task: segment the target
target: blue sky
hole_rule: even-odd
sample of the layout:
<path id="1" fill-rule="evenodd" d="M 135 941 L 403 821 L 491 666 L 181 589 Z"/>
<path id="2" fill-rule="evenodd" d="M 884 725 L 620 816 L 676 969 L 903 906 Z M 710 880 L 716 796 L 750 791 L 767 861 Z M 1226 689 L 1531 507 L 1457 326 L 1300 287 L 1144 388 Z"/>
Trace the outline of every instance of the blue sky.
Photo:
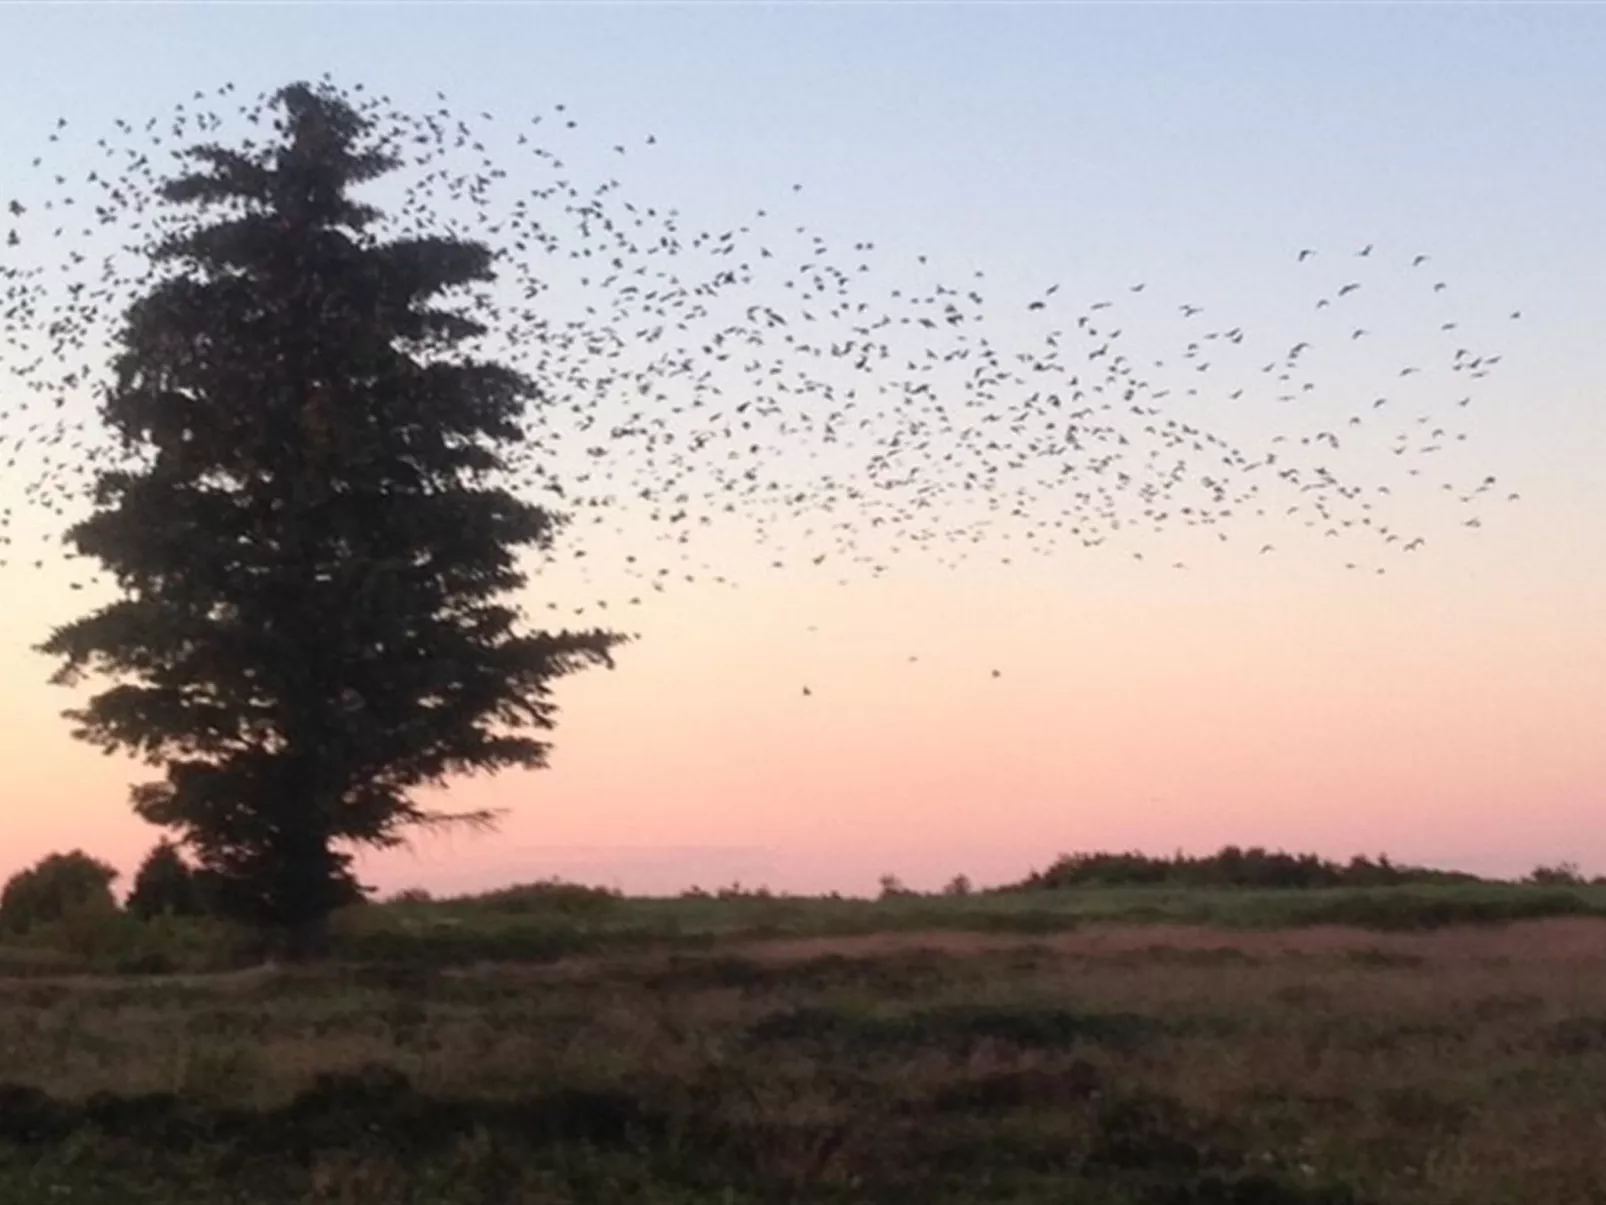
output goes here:
<path id="1" fill-rule="evenodd" d="M 60 115 L 71 121 L 66 153 L 90 161 L 93 138 L 119 116 L 144 118 L 229 80 L 247 95 L 325 73 L 419 109 L 444 89 L 452 109 L 520 123 L 563 102 L 580 129 L 552 132 L 580 177 L 618 170 L 632 197 L 679 208 L 695 228 L 733 227 L 765 207 L 776 222 L 807 224 L 838 245 L 872 239 L 895 282 L 914 280 L 918 253 L 949 281 L 981 271 L 1005 310 L 1057 282 L 1080 303 L 1112 296 L 1131 312 L 1129 337 L 1166 345 L 1188 329 L 1172 310 L 1189 300 L 1284 341 L 1325 335 L 1309 299 L 1358 271 L 1354 250 L 1375 244 L 1376 364 L 1340 336 L 1319 348 L 1336 389 L 1370 397 L 1369 372 L 1433 353 L 1440 317 L 1497 340 L 1507 362 L 1476 411 L 1476 438 L 1447 454 L 1463 474 L 1495 471 L 1527 500 L 1464 541 L 1450 524 L 1437 559 L 1360 588 L 1334 585 L 1316 545 L 1276 567 L 1238 560 L 1167 578 L 1091 556 L 1031 570 L 925 578 L 832 600 L 799 581 L 732 600 L 695 595 L 643 620 L 637 667 L 575 687 L 569 762 L 549 773 L 557 801 L 610 800 L 593 829 L 567 811 L 558 831 L 518 829 L 513 844 L 561 846 L 577 865 L 659 866 L 661 875 L 723 874 L 718 841 L 802 882 L 834 885 L 787 806 L 852 793 L 786 743 L 793 715 L 754 701 L 775 664 L 788 676 L 781 708 L 796 705 L 793 677 L 860 674 L 857 710 L 796 740 L 852 749 L 855 780 L 906 802 L 944 789 L 914 749 L 930 740 L 973 794 L 995 772 L 1027 801 L 1007 839 L 958 819 L 933 831 L 923 865 L 960 870 L 971 852 L 1013 872 L 1053 844 L 1175 842 L 1148 806 L 1173 807 L 1190 774 L 1225 819 L 1181 824 L 1200 841 L 1300 840 L 1500 864 L 1501 853 L 1453 826 L 1388 828 L 1411 809 L 1388 799 L 1426 793 L 1441 819 L 1463 798 L 1533 836 L 1512 859 L 1577 856 L 1606 868 L 1606 844 L 1564 849 L 1593 793 L 1598 611 L 1606 581 L 1605 464 L 1606 196 L 1606 6 L 1522 4 L 566 4 L 48 4 L 0 5 L 0 195 L 39 196 L 25 169 Z M 1439 751 L 1418 762 L 1404 744 L 1378 752 L 1374 802 L 1339 807 L 1340 777 L 1319 774 L 1303 829 L 1287 820 L 1292 778 L 1269 785 L 1216 749 L 1234 749 L 1244 722 L 1155 704 L 1105 740 L 1121 749 L 1168 716 L 1204 743 L 1172 765 L 1152 749 L 1126 775 L 1033 778 L 1014 733 L 1056 731 L 1072 681 L 1157 673 L 1143 633 L 1158 623 L 1183 650 L 1278 630 L 1286 645 L 1256 669 L 1221 668 L 1223 688 L 1275 699 L 1370 656 L 1377 695 L 1394 702 L 1442 687 L 1408 735 Z M 1037 658 L 1038 686 L 989 713 L 959 695 L 916 725 L 894 713 L 911 701 L 869 661 L 914 606 L 929 638 L 986 606 L 1052 638 L 1001 631 L 976 662 Z M 657 770 L 635 779 L 605 758 L 605 734 L 631 716 L 657 716 L 690 674 L 705 693 L 706 731 L 747 733 L 723 761 L 677 761 L 676 801 L 653 800 Z M 57 758 L 39 780 L 99 791 L 111 816 L 127 772 L 69 744 L 56 722 L 21 725 L 14 757 Z M 32 590 L 0 625 L 0 676 L 41 681 L 46 668 L 24 650 L 71 596 Z M 1365 761 L 1386 735 L 1355 693 L 1355 714 L 1281 732 L 1282 744 Z M 766 789 L 727 777 L 743 761 L 788 764 L 790 800 L 748 815 L 730 793 Z M 1510 737 L 1509 779 L 1456 758 L 1458 750 L 1495 748 L 1491 725 Z M 891 821 L 850 874 L 900 869 Z M 65 705 L 57 693 L 16 687 L 7 704 L 20 718 Z M 1199 399 L 1221 428 L 1264 436 L 1264 420 Z M 819 613 L 843 631 L 835 652 L 816 651 L 799 633 Z M 1095 821 L 1059 828 L 1052 800 L 1077 791 Z M 1508 691 L 1510 713 L 1463 712 L 1459 694 Z M 1071 616 L 1105 615 L 1097 649 L 1081 648 Z M 1443 272 L 1445 315 L 1425 305 L 1421 284 Z M 467 804 L 509 802 L 506 787 L 474 787 Z M 30 839 L 53 848 L 72 830 L 45 826 Z M 1296 650 L 1324 645 L 1334 660 L 1303 665 Z M 1155 688 L 1172 699 L 1193 688 L 1185 674 Z M 636 832 L 660 854 L 616 852 Z M 1380 453 L 1357 470 L 1386 474 L 1398 463 Z M 1404 266 L 1417 252 L 1433 258 L 1416 276 Z"/>
<path id="2" fill-rule="evenodd" d="M 165 111 L 186 85 L 233 79 L 249 92 L 327 70 L 414 105 L 444 87 L 455 107 L 513 118 L 565 100 L 598 146 L 655 132 L 663 153 L 636 165 L 643 188 L 713 222 L 780 200 L 801 181 L 809 222 L 893 247 L 934 250 L 1024 288 L 1052 275 L 1103 289 L 1134 275 L 1161 275 L 1178 292 L 1212 293 L 1280 266 L 1291 247 L 1376 244 L 1401 253 L 1428 242 L 1441 261 L 1476 268 L 1484 294 L 1522 298 L 1556 340 L 1589 338 L 1606 313 L 1596 288 L 1606 257 L 1597 229 L 1606 183 L 1597 119 L 1606 109 L 1606 10 L 1582 5 L 1189 4 L 1143 5 L 57 4 L 9 5 L 0 10 L 9 55 L 0 141 L 26 147 L 59 112 L 99 127 L 117 113 Z"/>

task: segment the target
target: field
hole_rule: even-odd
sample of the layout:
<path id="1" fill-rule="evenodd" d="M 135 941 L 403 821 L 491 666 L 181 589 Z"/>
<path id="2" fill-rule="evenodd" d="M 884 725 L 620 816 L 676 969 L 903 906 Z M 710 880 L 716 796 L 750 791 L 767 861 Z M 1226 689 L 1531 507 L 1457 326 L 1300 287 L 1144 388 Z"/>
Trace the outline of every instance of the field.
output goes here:
<path id="1" fill-rule="evenodd" d="M 644 1203 L 899 1202 L 1085 1205 L 1393 1203 L 1582 1205 L 1606 1200 L 1606 892 L 1486 886 L 1355 891 L 1090 890 L 953 898 L 624 900 L 576 889 L 525 889 L 465 902 L 372 904 L 341 917 L 331 963 L 303 969 L 254 966 L 233 939 L 203 928 L 113 918 L 7 951 L 0 987 L 0 1202 L 640 1202 Z"/>

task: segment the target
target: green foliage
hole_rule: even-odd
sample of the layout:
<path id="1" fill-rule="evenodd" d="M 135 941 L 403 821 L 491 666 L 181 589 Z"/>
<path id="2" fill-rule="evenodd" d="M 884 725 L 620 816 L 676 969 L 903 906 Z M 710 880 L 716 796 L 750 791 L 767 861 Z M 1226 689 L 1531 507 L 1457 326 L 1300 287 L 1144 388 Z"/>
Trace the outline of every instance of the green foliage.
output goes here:
<path id="1" fill-rule="evenodd" d="M 1577 864 L 1568 860 L 1553 866 L 1539 865 L 1532 870 L 1525 881 L 1534 885 L 1550 887 L 1563 886 L 1582 886 L 1587 881 L 1581 873 Z"/>
<path id="2" fill-rule="evenodd" d="M 297 83 L 279 92 L 278 142 L 235 151 L 210 144 L 188 152 L 203 168 L 165 184 L 165 201 L 222 218 L 178 225 L 150 254 L 169 274 L 128 309 L 103 421 L 144 459 L 141 469 L 101 472 L 94 512 L 66 534 L 76 553 L 102 562 L 125 592 L 120 600 L 55 630 L 40 649 L 61 660 L 60 684 L 94 671 L 117 681 L 70 715 L 82 740 L 143 755 L 166 775 L 134 789 L 134 808 L 194 851 L 227 914 L 284 932 L 293 954 L 311 949 L 332 911 L 363 897 L 351 870 L 351 846 L 396 846 L 416 826 L 492 823 L 491 813 L 445 814 L 420 807 L 414 792 L 458 773 L 544 765 L 549 745 L 532 734 L 554 726 L 551 680 L 609 658 L 622 636 L 604 631 L 525 633 L 505 596 L 523 585 L 520 550 L 549 548 L 562 519 L 495 485 L 535 389 L 523 375 L 466 354 L 462 345 L 487 329 L 439 299 L 493 278 L 491 251 L 479 244 L 424 237 L 381 244 L 367 230 L 379 212 L 351 198 L 350 189 L 388 173 L 400 160 L 370 143 L 369 123 L 333 93 Z"/>
<path id="3" fill-rule="evenodd" d="M 1452 891 L 1407 888 L 1326 893 L 1297 901 L 1285 914 L 1289 923 L 1300 925 L 1347 925 L 1378 931 L 1428 930 L 1451 925 L 1494 924 L 1547 917 L 1603 914 L 1602 903 L 1574 890 L 1512 887 L 1477 894 Z"/>
<path id="4" fill-rule="evenodd" d="M 727 966 L 678 963 L 726 940 L 861 938 L 909 933 L 941 945 L 943 933 L 992 935 L 1000 939 L 1066 934 L 1103 925 L 1201 926 L 1229 930 L 1342 926 L 1380 932 L 1423 932 L 1448 926 L 1493 925 L 1558 916 L 1606 916 L 1606 891 L 1593 886 L 1547 888 L 1499 883 L 1356 889 L 1182 889 L 1163 887 L 1088 887 L 1050 891 L 921 895 L 909 893 L 878 900 L 743 893 L 662 898 L 627 898 L 614 889 L 549 880 L 466 897 L 432 900 L 405 898 L 344 908 L 330 918 L 329 953 L 340 962 L 426 969 L 480 963 L 544 963 L 563 958 L 655 949 L 670 957 L 673 981 L 686 974 L 742 988 L 817 975 L 809 965 L 769 971 L 740 960 Z M 231 968 L 251 964 L 276 951 L 269 936 L 211 914 L 198 917 L 159 913 L 144 922 L 107 906 L 100 920 L 78 919 L 73 926 L 41 925 L 0 950 L 0 966 L 17 975 L 83 970 L 147 973 Z M 1157 937 L 1157 945 L 1130 956 L 1203 966 L 1245 960 L 1237 949 L 1190 949 Z M 1355 964 L 1418 965 L 1404 954 L 1362 950 L 1344 955 Z M 878 991 L 901 996 L 914 980 L 879 983 Z"/>
<path id="5" fill-rule="evenodd" d="M 37 926 L 59 921 L 70 914 L 81 912 L 115 912 L 116 904 L 111 888 L 118 875 L 115 868 L 78 850 L 64 854 L 51 854 L 32 867 L 15 874 L 0 891 L 0 928 L 13 933 L 25 933 Z"/>
<path id="6" fill-rule="evenodd" d="M 184 860 L 176 844 L 164 838 L 155 845 L 139 867 L 125 905 L 129 913 L 142 919 L 149 919 L 157 915 L 198 916 L 205 912 L 202 890 L 191 867 Z"/>
<path id="7" fill-rule="evenodd" d="M 118 969 L 141 961 L 144 946 L 141 922 L 126 913 L 113 908 L 74 909 L 57 919 L 35 928 L 30 935 L 32 940 L 42 946 L 62 951 L 85 965 L 101 968 Z"/>
<path id="8" fill-rule="evenodd" d="M 1167 859 L 1137 852 L 1063 854 L 1046 870 L 1032 873 L 1022 882 L 1000 890 L 1012 891 L 1099 886 L 1154 886 L 1301 889 L 1336 887 L 1374 887 L 1429 883 L 1446 884 L 1479 882 L 1477 875 L 1394 864 L 1385 854 L 1374 860 L 1358 854 L 1345 865 L 1310 854 L 1298 855 L 1256 847 L 1244 849 L 1229 844 L 1213 855 L 1194 857 L 1179 852 Z"/>
<path id="9" fill-rule="evenodd" d="M 604 915 L 617 912 L 623 900 L 622 891 L 612 888 L 571 883 L 552 878 L 547 880 L 515 885 L 469 897 L 460 903 L 467 908 L 511 915 L 542 914 L 581 917 Z"/>

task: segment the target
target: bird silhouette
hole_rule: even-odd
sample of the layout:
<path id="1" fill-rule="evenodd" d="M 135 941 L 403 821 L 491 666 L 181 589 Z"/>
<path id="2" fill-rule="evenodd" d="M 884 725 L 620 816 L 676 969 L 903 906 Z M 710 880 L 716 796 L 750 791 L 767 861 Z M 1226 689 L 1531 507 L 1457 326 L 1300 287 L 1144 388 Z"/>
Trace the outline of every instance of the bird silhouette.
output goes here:
<path id="1" fill-rule="evenodd" d="M 1211 321 L 1204 305 L 1167 299 L 1159 279 L 1128 285 L 1124 297 L 1078 298 L 1070 280 L 1024 299 L 987 284 L 985 272 L 946 272 L 925 254 L 900 261 L 869 238 L 835 240 L 771 206 L 744 221 L 714 225 L 631 193 L 629 169 L 658 136 L 601 138 L 591 150 L 564 104 L 510 123 L 487 113 L 458 115 L 442 93 L 433 107 L 407 113 L 381 95 L 344 93 L 374 149 L 397 162 L 392 201 L 357 238 L 412 239 L 445 232 L 490 246 L 496 278 L 467 291 L 485 328 L 477 354 L 514 366 L 531 384 L 501 473 L 521 495 L 563 511 L 575 533 L 535 558 L 541 567 L 565 566 L 587 589 L 614 573 L 631 582 L 612 601 L 636 604 L 684 584 L 735 584 L 736 569 L 700 555 L 716 533 L 738 528 L 763 565 L 863 581 L 915 556 L 947 565 L 1094 550 L 1141 532 L 1229 532 L 1276 519 L 1388 548 L 1413 548 L 1383 511 L 1387 488 L 1345 479 L 1335 430 L 1416 466 L 1466 430 L 1441 419 L 1434 442 L 1392 443 L 1412 394 L 1356 430 L 1353 398 L 1323 383 L 1318 370 L 1371 328 L 1322 329 L 1327 298 L 1301 306 L 1311 331 L 1291 343 L 1248 322 Z M 192 96 L 170 114 L 114 121 L 103 137 L 82 135 L 92 168 L 65 154 L 68 136 L 7 183 L 12 226 L 0 267 L 0 354 L 11 379 L 0 395 L 0 455 L 19 504 L 41 514 L 41 542 L 91 505 L 96 474 L 139 460 L 100 426 L 95 408 L 117 381 L 102 351 L 156 275 L 148 252 L 194 231 L 207 216 L 163 199 L 169 149 L 230 142 L 264 171 L 275 163 L 284 116 L 271 94 L 239 99 L 227 85 L 211 110 Z M 1466 347 L 1432 365 L 1436 380 L 1480 381 L 1499 364 L 1499 353 L 1458 332 Z M 1339 286 L 1336 294 L 1385 341 L 1387 312 L 1366 307 L 1389 262 L 1370 258 L 1364 279 Z M 308 437 L 330 438 L 367 401 L 340 389 L 309 413 Z M 1212 403 L 1269 408 L 1265 437 L 1226 434 Z M 1452 403 L 1423 384 L 1422 403 L 1436 414 Z M 1178 336 L 1144 306 L 1167 307 Z M 1414 378 L 1427 361 L 1386 368 Z"/>

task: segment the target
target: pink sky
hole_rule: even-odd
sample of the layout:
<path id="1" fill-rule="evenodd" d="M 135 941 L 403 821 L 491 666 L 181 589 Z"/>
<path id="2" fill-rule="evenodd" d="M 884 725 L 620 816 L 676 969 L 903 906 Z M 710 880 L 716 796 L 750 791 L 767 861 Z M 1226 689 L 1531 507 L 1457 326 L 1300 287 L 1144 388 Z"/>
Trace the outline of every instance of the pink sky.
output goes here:
<path id="1" fill-rule="evenodd" d="M 1606 773 L 1606 676 L 1598 600 L 1606 595 L 1606 560 L 1588 538 L 1544 524 L 1541 500 L 1477 532 L 1446 536 L 1429 555 L 1397 558 L 1386 576 L 1346 572 L 1318 547 L 1274 562 L 1237 543 L 1206 550 L 1186 572 L 1105 548 L 1005 569 L 908 569 L 891 580 L 840 588 L 798 572 L 738 590 L 692 588 L 656 597 L 616 672 L 594 671 L 566 680 L 552 769 L 458 783 L 449 802 L 511 809 L 499 835 L 427 839 L 418 850 L 367 857 L 364 873 L 380 887 L 476 888 L 556 874 L 654 892 L 740 881 L 794 891 L 870 891 L 883 871 L 928 888 L 961 871 L 982 883 L 1017 877 L 1062 851 L 1137 847 L 1157 852 L 1257 843 L 1342 856 L 1361 850 L 1503 874 L 1566 858 L 1606 871 L 1606 836 L 1596 822 Z M 82 599 L 46 574 L 8 617 L 0 659 L 0 752 L 9 767 L 6 869 L 78 845 L 130 870 L 156 834 L 129 815 L 124 793 L 143 768 L 74 743 L 55 712 L 73 693 L 42 685 L 48 664 L 18 646 Z"/>
<path id="2" fill-rule="evenodd" d="M 927 889 L 963 871 L 981 884 L 1017 878 L 1063 851 L 1263 844 L 1342 857 L 1361 851 L 1512 876 L 1563 858 L 1606 873 L 1606 505 L 1600 156 L 1578 153 L 1599 133 L 1601 8 L 1497 6 L 1447 16 L 1429 6 L 1074 6 L 760 6 L 493 6 L 386 9 L 382 37 L 367 6 L 101 7 L 90 29 L 75 11 L 34 4 L 0 11 L 15 69 L 0 86 L 0 144 L 63 158 L 75 180 L 99 163 L 96 133 L 231 78 L 245 95 L 334 68 L 416 111 L 447 86 L 455 110 L 494 110 L 503 132 L 562 101 L 582 125 L 560 145 L 574 179 L 623 178 L 621 197 L 684 208 L 685 230 L 807 223 L 836 249 L 873 238 L 880 258 L 865 288 L 965 283 L 985 268 L 993 337 L 1019 347 L 1111 296 L 1135 363 L 1167 357 L 1168 408 L 1263 454 L 1271 432 L 1366 416 L 1339 469 L 1395 488 L 1389 520 L 1429 538 L 1414 554 L 1325 539 L 1278 511 L 1214 532 L 1143 534 L 1035 559 L 992 545 L 952 571 L 905 559 L 884 579 L 837 587 L 832 569 L 768 569 L 771 553 L 734 535 L 701 547 L 742 589 L 685 585 L 609 615 L 643 635 L 612 672 L 592 671 L 563 682 L 552 769 L 456 783 L 449 802 L 510 809 L 499 836 L 438 839 L 362 863 L 379 887 L 479 888 L 556 874 L 655 892 L 741 881 L 800 891 L 873 891 L 882 872 Z M 130 871 L 158 834 L 130 814 L 127 787 L 154 771 L 74 742 L 59 712 L 74 701 L 28 647 L 94 602 L 61 565 L 0 569 L 0 757 L 7 768 L 0 876 L 51 852 L 79 846 Z M 1323 392 L 1288 407 L 1239 405 L 1176 356 L 1201 325 L 1243 324 L 1267 359 L 1308 338 Z M 1387 440 L 1448 415 L 1468 432 L 1409 486 Z M 1461 339 L 1505 357 L 1467 410 L 1448 360 Z M 537 581 L 531 601 L 595 599 L 571 573 Z M 1500 489 L 1466 507 L 1438 486 L 1489 472 Z M 14 186 L 44 229 L 48 172 Z M 1365 264 L 1365 288 L 1317 314 Z M 16 477 L 0 480 L 0 505 L 24 510 Z M 1025 311 L 1051 282 L 1065 285 L 1046 314 Z M 509 188 L 547 179 L 525 159 Z M 31 419 L 10 411 L 0 435 L 17 436 Z M 1393 398 L 1374 428 L 1371 398 Z M 1177 302 L 1207 307 L 1190 326 Z M 70 136 L 45 142 L 64 113 Z"/>

